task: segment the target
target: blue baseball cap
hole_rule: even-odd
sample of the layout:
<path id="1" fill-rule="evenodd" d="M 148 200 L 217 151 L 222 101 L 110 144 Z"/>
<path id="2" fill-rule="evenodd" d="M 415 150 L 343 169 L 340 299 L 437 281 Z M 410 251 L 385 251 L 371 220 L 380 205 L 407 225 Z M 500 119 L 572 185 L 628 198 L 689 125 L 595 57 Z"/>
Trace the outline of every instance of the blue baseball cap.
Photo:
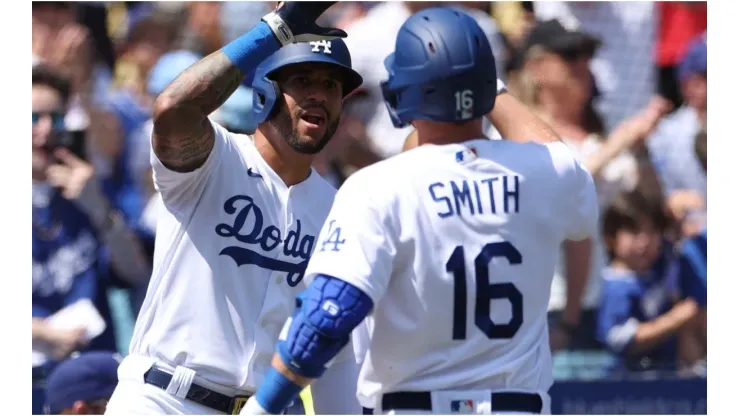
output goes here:
<path id="1" fill-rule="evenodd" d="M 679 68 L 679 75 L 681 79 L 684 79 L 690 75 L 695 74 L 706 74 L 707 70 L 707 41 L 706 34 L 704 34 L 692 41 L 683 60 L 682 61 Z"/>
<path id="2" fill-rule="evenodd" d="M 121 359 L 120 354 L 108 352 L 87 352 L 66 360 L 56 366 L 47 379 L 45 388 L 46 404 L 50 414 L 60 414 L 64 409 L 71 408 L 78 401 L 87 401 L 110 398 L 118 382 L 117 370 Z"/>
<path id="3" fill-rule="evenodd" d="M 253 97 L 253 93 L 252 89 L 241 85 L 236 90 L 218 110 L 219 118 L 225 126 L 233 129 L 237 129 L 243 132 L 247 132 L 252 133 L 257 127 L 253 120 L 252 111 Z"/>
<path id="4" fill-rule="evenodd" d="M 153 96 L 157 96 L 180 74 L 192 65 L 199 61 L 202 57 L 197 53 L 187 50 L 176 50 L 162 55 L 151 69 L 148 76 L 147 87 L 148 92 Z"/>

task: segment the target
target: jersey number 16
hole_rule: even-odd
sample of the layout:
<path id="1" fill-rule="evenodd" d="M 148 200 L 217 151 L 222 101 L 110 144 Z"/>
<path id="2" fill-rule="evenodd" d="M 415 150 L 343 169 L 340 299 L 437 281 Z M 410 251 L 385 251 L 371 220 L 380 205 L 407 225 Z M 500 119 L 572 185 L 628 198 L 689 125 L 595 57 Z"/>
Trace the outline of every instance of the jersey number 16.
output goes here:
<path id="1" fill-rule="evenodd" d="M 521 293 L 512 282 L 491 284 L 489 280 L 488 265 L 493 258 L 504 257 L 511 265 L 522 264 L 522 254 L 510 243 L 505 241 L 486 244 L 475 258 L 474 263 L 476 292 L 474 314 L 474 324 L 490 339 L 511 339 L 523 324 L 523 298 Z M 446 270 L 454 275 L 453 333 L 453 340 L 466 340 L 467 314 L 467 285 L 464 247 L 457 246 L 447 262 Z M 495 324 L 490 317 L 491 301 L 495 299 L 506 299 L 511 303 L 512 315 L 510 322 L 506 324 Z"/>

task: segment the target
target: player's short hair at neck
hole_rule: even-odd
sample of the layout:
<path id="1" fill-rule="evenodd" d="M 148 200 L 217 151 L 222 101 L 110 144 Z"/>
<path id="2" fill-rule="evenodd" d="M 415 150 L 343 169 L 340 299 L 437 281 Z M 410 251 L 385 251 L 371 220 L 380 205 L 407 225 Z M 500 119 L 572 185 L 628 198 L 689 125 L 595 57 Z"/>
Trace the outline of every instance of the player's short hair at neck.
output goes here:
<path id="1" fill-rule="evenodd" d="M 42 63 L 35 66 L 32 71 L 32 85 L 40 85 L 49 87 L 57 91 L 61 96 L 63 102 L 65 103 L 68 101 L 70 94 L 70 83 L 63 75 Z"/>

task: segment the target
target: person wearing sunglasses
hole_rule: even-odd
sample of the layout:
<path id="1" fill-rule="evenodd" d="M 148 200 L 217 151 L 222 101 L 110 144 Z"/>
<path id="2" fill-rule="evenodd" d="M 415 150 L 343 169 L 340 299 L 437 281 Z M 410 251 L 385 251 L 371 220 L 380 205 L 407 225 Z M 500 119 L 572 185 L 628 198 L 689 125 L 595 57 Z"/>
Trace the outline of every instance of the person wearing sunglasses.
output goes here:
<path id="1" fill-rule="evenodd" d="M 43 413 L 43 385 L 47 376 L 56 364 L 76 351 L 117 350 L 114 325 L 107 296 L 111 282 L 125 282 L 148 278 L 149 267 L 141 253 L 141 247 L 132 232 L 102 194 L 93 165 L 86 161 L 84 135 L 67 131 L 65 120 L 70 94 L 70 85 L 67 79 L 43 63 L 32 67 L 32 304 L 33 317 L 32 324 L 34 389 L 33 393 L 34 413 Z M 61 327 L 55 324 L 54 315 L 73 307 L 79 318 L 79 325 L 73 328 Z"/>

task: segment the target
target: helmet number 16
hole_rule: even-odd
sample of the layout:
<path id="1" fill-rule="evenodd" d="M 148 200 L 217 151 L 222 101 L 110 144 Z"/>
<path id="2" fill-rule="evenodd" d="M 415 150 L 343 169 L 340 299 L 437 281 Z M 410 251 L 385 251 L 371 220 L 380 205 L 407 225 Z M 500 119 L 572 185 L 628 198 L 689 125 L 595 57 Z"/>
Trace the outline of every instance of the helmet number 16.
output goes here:
<path id="1" fill-rule="evenodd" d="M 457 118 L 463 120 L 472 118 L 473 112 L 474 101 L 473 96 L 473 92 L 470 90 L 464 90 L 460 91 L 456 91 L 454 95 L 455 95 L 456 109 Z"/>

